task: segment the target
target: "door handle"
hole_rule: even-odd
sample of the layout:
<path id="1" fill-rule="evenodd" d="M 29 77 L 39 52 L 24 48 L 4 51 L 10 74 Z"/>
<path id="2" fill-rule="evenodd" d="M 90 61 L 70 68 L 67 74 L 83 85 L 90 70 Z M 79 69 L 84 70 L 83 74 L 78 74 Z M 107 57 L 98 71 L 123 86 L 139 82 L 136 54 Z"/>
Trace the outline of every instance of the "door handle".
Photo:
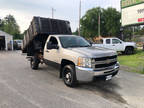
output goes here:
<path id="1" fill-rule="evenodd" d="M 48 50 L 45 52 L 50 52 Z"/>
<path id="2" fill-rule="evenodd" d="M 115 46 L 114 44 L 113 46 Z"/>

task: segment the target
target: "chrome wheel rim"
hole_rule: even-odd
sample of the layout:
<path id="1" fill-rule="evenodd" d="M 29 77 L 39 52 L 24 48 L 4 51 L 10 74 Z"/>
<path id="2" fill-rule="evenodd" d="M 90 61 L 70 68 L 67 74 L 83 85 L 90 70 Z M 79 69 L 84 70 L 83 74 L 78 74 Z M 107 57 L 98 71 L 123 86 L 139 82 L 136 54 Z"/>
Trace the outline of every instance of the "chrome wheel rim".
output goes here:
<path id="1" fill-rule="evenodd" d="M 70 84 L 72 80 L 72 78 L 71 71 L 68 69 L 65 70 L 64 79 L 66 84 Z"/>

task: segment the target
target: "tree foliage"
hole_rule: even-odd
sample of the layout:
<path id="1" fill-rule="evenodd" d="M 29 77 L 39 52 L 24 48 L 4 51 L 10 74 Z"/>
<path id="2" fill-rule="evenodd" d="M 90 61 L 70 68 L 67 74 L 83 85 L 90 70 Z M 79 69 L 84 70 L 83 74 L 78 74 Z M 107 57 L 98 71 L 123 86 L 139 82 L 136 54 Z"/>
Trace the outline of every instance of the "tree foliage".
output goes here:
<path id="1" fill-rule="evenodd" d="M 144 36 L 144 25 L 143 27 L 139 26 L 138 26 L 135 31 L 136 36 L 137 35 L 141 35 Z"/>
<path id="2" fill-rule="evenodd" d="M 76 31 L 71 34 L 75 35 L 78 35 L 78 29 L 76 29 Z"/>
<path id="3" fill-rule="evenodd" d="M 119 36 L 120 34 L 120 29 L 121 25 L 120 21 L 121 17 L 121 13 L 119 12 L 114 8 L 107 8 L 109 9 L 104 9 L 103 15 L 104 15 L 103 19 L 104 17 L 104 21 L 105 31 L 106 31 L 104 35 L 111 36 Z"/>
<path id="4" fill-rule="evenodd" d="M 86 37 L 93 37 L 98 36 L 98 26 L 99 14 L 100 16 L 100 23 L 101 27 L 100 28 L 101 36 L 118 36 L 120 33 L 120 26 L 121 26 L 120 22 L 121 16 L 120 12 L 119 12 L 114 8 L 109 8 L 105 9 L 98 7 L 96 8 L 94 8 L 87 11 L 85 15 L 81 18 L 81 27 L 82 35 Z"/>
<path id="5" fill-rule="evenodd" d="M 20 33 L 19 27 L 14 17 L 15 16 L 9 15 L 8 14 L 5 18 L 0 20 L 0 28 L 1 30 L 14 36 L 13 38 L 16 39 L 22 39 L 22 35 Z"/>

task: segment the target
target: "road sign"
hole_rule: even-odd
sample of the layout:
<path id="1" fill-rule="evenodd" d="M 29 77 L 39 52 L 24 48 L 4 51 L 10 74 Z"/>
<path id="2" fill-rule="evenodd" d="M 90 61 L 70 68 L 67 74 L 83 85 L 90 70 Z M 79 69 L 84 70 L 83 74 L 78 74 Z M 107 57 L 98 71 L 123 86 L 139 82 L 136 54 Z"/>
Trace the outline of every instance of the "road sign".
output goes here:
<path id="1" fill-rule="evenodd" d="M 122 16 L 122 26 L 135 25 L 137 25 L 144 24 L 144 0 L 122 0 L 121 2 Z"/>

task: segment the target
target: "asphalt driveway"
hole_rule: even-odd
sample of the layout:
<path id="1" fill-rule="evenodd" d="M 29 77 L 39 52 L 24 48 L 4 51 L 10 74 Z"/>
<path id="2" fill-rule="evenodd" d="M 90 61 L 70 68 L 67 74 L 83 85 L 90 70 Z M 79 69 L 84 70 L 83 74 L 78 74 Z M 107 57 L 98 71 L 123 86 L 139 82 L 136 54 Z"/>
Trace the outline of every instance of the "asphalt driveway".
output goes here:
<path id="1" fill-rule="evenodd" d="M 58 78 L 58 70 L 51 67 L 45 65 L 45 64 L 41 65 L 39 70 L 31 70 L 29 63 L 25 58 L 26 56 L 22 55 L 18 50 L 14 52 L 0 52 L 0 108 L 144 108 L 144 75 L 128 72 L 123 71 L 121 70 L 117 76 L 110 81 L 106 82 L 101 80 L 97 80 L 96 82 L 90 83 L 84 83 L 75 88 L 69 88 L 64 85 L 62 80 Z"/>

